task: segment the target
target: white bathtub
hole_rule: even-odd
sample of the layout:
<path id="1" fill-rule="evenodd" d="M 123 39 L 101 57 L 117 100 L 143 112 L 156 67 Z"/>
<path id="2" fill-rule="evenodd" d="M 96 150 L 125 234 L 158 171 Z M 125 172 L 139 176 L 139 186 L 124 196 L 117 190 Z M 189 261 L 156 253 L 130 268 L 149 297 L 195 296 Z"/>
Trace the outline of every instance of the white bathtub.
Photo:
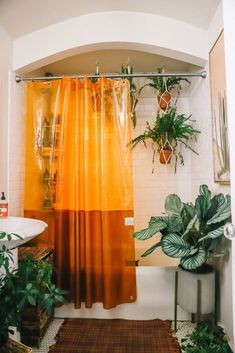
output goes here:
<path id="1" fill-rule="evenodd" d="M 158 267 L 140 266 L 136 268 L 137 272 L 137 299 L 135 303 L 122 304 L 112 309 L 108 310 L 104 309 L 101 303 L 94 304 L 92 308 L 88 309 L 83 306 L 79 309 L 74 309 L 73 304 L 65 305 L 59 308 L 55 309 L 55 317 L 60 318 L 76 317 L 87 318 L 105 318 L 109 319 L 113 318 L 136 319 L 143 320 L 159 318 L 160 319 L 173 319 L 174 315 L 174 275 L 175 267 Z M 189 313 L 184 312 L 182 308 L 178 308 L 178 320 L 186 320 L 190 319 Z"/>

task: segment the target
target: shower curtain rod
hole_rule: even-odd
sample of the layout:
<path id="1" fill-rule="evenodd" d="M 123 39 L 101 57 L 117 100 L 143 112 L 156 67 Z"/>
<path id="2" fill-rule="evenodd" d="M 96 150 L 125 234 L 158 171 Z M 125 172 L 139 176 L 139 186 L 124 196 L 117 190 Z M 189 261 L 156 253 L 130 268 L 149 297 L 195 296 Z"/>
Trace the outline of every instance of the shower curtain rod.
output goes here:
<path id="1" fill-rule="evenodd" d="M 23 81 L 48 81 L 61 79 L 65 77 L 76 78 L 97 78 L 101 77 L 112 78 L 132 78 L 153 77 L 197 77 L 206 78 L 207 74 L 207 72 L 206 71 L 202 71 L 198 73 L 144 73 L 122 74 L 117 73 L 91 74 L 81 74 L 59 76 L 55 76 L 33 77 L 23 77 L 16 75 L 15 79 L 17 83 L 19 83 Z"/>

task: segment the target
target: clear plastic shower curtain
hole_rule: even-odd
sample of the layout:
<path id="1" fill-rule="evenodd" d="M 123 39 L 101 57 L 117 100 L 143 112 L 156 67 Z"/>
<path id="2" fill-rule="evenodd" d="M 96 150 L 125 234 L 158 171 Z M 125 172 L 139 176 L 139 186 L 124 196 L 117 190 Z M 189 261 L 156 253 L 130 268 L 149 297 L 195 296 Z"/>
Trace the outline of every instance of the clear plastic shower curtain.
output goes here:
<path id="1" fill-rule="evenodd" d="M 74 302 L 76 308 L 80 308 L 81 302 L 85 302 L 86 307 L 91 307 L 93 302 L 103 302 L 104 308 L 111 308 L 120 303 L 133 302 L 136 297 L 134 241 L 132 237 L 133 227 L 127 225 L 126 218 L 133 216 L 132 161 L 131 152 L 127 145 L 131 138 L 131 122 L 129 100 L 129 83 L 125 80 L 114 81 L 102 78 L 95 82 L 85 78 L 82 82 L 78 79 L 65 78 L 59 81 L 32 83 L 28 84 L 27 115 L 25 206 L 27 216 L 32 212 L 41 219 L 45 213 L 53 225 L 50 231 L 54 236 L 55 260 L 57 272 L 57 284 L 68 291 L 70 301 Z M 52 239 L 52 234 L 47 239 Z"/>

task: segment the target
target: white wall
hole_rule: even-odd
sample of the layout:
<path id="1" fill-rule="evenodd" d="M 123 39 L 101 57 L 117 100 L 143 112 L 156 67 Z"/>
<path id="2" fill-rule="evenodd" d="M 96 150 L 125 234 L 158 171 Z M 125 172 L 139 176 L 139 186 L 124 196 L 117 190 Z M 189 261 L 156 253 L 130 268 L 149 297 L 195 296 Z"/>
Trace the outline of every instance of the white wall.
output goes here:
<path id="1" fill-rule="evenodd" d="M 9 168 L 8 166 L 9 174 L 8 178 L 9 186 L 9 192 L 8 196 L 9 206 L 9 214 L 12 216 L 23 216 L 24 181 L 24 175 L 25 165 L 24 161 L 25 143 L 25 109 L 26 105 L 25 90 L 25 85 L 20 85 L 15 82 L 15 73 L 11 71 L 9 74 L 9 99 L 10 103 L 9 110 L 9 122 L 8 120 L 9 128 Z"/>
<path id="2" fill-rule="evenodd" d="M 156 154 L 154 165 L 152 162 L 153 152 L 151 140 L 147 142 L 147 149 L 142 143 L 137 145 L 133 150 L 134 170 L 134 218 L 135 232 L 147 227 L 150 216 L 160 216 L 165 211 L 164 207 L 166 196 L 172 193 L 176 193 L 185 201 L 191 201 L 191 158 L 192 152 L 188 149 L 183 148 L 181 152 L 184 157 L 185 166 L 181 166 L 178 162 L 176 174 L 175 172 L 175 160 L 173 156 L 171 163 L 167 165 L 163 165 L 159 163 L 159 156 Z M 133 138 L 143 133 L 146 128 L 146 120 L 152 125 L 157 115 L 157 102 L 156 97 L 152 98 L 144 98 L 140 99 L 137 108 L 137 125 L 133 132 Z M 160 247 L 149 256 L 141 259 L 140 265 L 161 266 L 173 266 L 178 264 L 178 260 L 165 256 Z M 159 236 L 155 236 L 146 241 L 136 240 L 136 258 L 139 259 L 142 253 L 159 240 Z M 177 108 L 177 112 L 182 113 L 189 114 L 188 97 L 183 97 L 178 99 Z"/>
<path id="3" fill-rule="evenodd" d="M 4 30 L 0 26 L 0 43 L 1 47 L 0 62 L 0 149 L 1 153 L 0 164 L 0 191 L 4 191 L 8 197 L 8 150 L 8 130 L 9 108 L 9 70 L 11 69 L 12 61 L 12 42 L 10 38 Z"/>
<path id="4" fill-rule="evenodd" d="M 235 186 L 234 182 L 235 170 L 235 140 L 234 138 L 235 122 L 234 118 L 235 114 L 235 102 L 234 98 L 235 94 L 234 86 L 235 68 L 234 64 L 235 60 L 235 43 L 234 39 L 235 25 L 234 19 L 235 7 L 235 2 L 232 0 L 224 0 L 223 3 L 224 29 L 225 52 L 226 72 L 227 100 L 228 121 L 229 127 L 230 151 L 230 164 L 232 180 L 231 185 L 232 207 L 232 212 L 233 224 L 235 221 Z M 235 319 L 235 245 L 233 239 L 232 244 L 232 250 L 231 254 L 232 260 L 229 267 L 230 275 L 230 282 L 228 286 L 229 290 L 227 293 L 227 298 L 233 302 L 233 319 Z M 233 350 L 235 347 L 235 327 L 234 323 L 230 327 L 230 337 L 232 337 L 232 331 L 233 333 Z M 230 319 L 232 313 L 230 313 L 229 318 Z"/>
<path id="5" fill-rule="evenodd" d="M 204 65 L 206 61 L 207 51 L 207 32 L 199 28 L 171 18 L 156 15 L 148 13 L 120 11 L 113 11 L 109 12 L 102 12 L 76 17 L 36 31 L 14 40 L 13 53 L 13 70 L 25 73 L 47 64 L 78 53 L 87 52 L 99 49 L 127 49 L 139 50 L 171 57 L 197 65 Z"/>
<path id="6" fill-rule="evenodd" d="M 197 197 L 199 185 L 204 183 L 208 185 L 214 193 L 219 193 L 230 194 L 230 186 L 214 183 L 213 169 L 212 136 L 212 119 L 211 108 L 210 87 L 209 64 L 206 67 L 208 74 L 206 80 L 195 79 L 192 87 L 191 94 L 189 98 L 189 105 L 191 111 L 197 120 L 197 126 L 202 132 L 199 138 L 198 145 L 200 156 L 200 163 L 193 155 L 192 162 L 192 176 L 192 192 L 193 198 Z M 231 279 L 232 271 L 232 265 L 231 244 L 226 240 L 223 245 L 228 251 L 226 256 L 213 261 L 217 271 L 217 293 L 219 301 L 218 312 L 218 318 L 220 323 L 222 324 L 231 340 L 231 345 L 233 345 L 233 330 L 232 301 L 232 283 Z M 223 17 L 222 8 L 220 4 L 208 32 L 209 51 L 211 49 L 223 28 Z M 227 87 L 227 92 L 229 95 L 229 87 Z"/>

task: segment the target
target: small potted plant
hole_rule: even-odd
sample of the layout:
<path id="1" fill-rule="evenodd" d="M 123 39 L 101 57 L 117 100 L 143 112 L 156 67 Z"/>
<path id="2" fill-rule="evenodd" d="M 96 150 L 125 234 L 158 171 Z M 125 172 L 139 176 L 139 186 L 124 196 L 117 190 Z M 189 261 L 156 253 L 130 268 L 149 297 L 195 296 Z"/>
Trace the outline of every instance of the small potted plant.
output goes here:
<path id="1" fill-rule="evenodd" d="M 167 77 L 162 76 L 158 77 L 152 77 L 148 79 L 152 82 L 149 82 L 145 84 L 140 88 L 139 93 L 147 86 L 151 86 L 154 90 L 158 92 L 157 98 L 159 107 L 164 111 L 168 109 L 169 108 L 172 97 L 171 92 L 173 89 L 177 89 L 179 95 L 181 88 L 182 90 L 181 82 L 185 82 L 190 83 L 190 81 L 186 78 L 180 77 Z M 157 70 L 159 74 L 164 74 L 164 68 L 158 68 L 158 70 Z"/>
<path id="2" fill-rule="evenodd" d="M 232 353 L 228 343 L 228 339 L 222 327 L 218 326 L 213 326 L 211 327 L 207 325 L 198 325 L 191 333 L 186 335 L 185 337 L 181 339 L 181 347 L 183 353 L 217 353 L 215 352 L 224 353 Z"/>
<path id="3" fill-rule="evenodd" d="M 147 228 L 134 233 L 134 237 L 140 240 L 146 240 L 152 237 L 156 234 L 160 233 L 161 239 L 143 254 L 142 257 L 149 256 L 156 248 L 161 247 L 163 252 L 168 256 L 180 259 L 180 267 L 178 272 L 179 278 L 178 288 L 179 298 L 179 303 L 183 308 L 192 313 L 196 313 L 197 292 L 195 283 L 199 280 L 201 281 L 204 301 L 202 307 L 202 314 L 207 313 L 211 313 L 213 308 L 214 294 L 215 287 L 214 286 L 215 275 L 213 269 L 206 261 L 212 256 L 219 256 L 216 252 L 216 246 L 221 242 L 224 232 L 224 225 L 231 220 L 231 199 L 229 194 L 225 196 L 221 193 L 212 197 L 212 194 L 207 185 L 200 185 L 199 194 L 194 203 L 185 203 L 175 194 L 168 195 L 165 201 L 166 216 L 151 217 Z"/>
<path id="4" fill-rule="evenodd" d="M 197 153 L 190 145 L 191 140 L 196 138 L 200 131 L 195 129 L 192 125 L 191 115 L 187 116 L 184 114 L 178 114 L 175 108 L 171 108 L 162 115 L 158 112 L 155 120 L 152 127 L 147 121 L 146 128 L 143 134 L 136 137 L 130 141 L 130 145 L 134 148 L 138 143 L 143 142 L 146 146 L 146 141 L 150 139 L 153 142 L 154 156 L 156 152 L 160 154 L 160 163 L 169 163 L 172 155 L 175 154 L 176 158 L 176 164 L 179 157 L 181 164 L 184 164 L 184 160 L 182 155 L 178 147 L 179 145 L 183 145 L 184 147 L 189 148 L 192 152 Z"/>
<path id="5" fill-rule="evenodd" d="M 66 293 L 55 286 L 52 280 L 52 267 L 46 260 L 42 260 L 35 262 L 31 256 L 19 263 L 18 268 L 14 268 L 14 263 L 11 251 L 8 250 L 4 244 L 0 250 L 0 266 L 1 270 L 0 281 L 0 346 L 9 345 L 8 340 L 9 334 L 13 333 L 10 327 L 15 326 L 19 331 L 21 326 L 21 321 L 25 311 L 28 306 L 35 306 L 39 303 L 48 313 L 53 309 L 53 305 L 58 302 L 65 302 L 64 295 Z M 0 237 L 2 238 L 6 237 L 10 239 L 11 235 L 4 232 L 0 232 Z"/>

